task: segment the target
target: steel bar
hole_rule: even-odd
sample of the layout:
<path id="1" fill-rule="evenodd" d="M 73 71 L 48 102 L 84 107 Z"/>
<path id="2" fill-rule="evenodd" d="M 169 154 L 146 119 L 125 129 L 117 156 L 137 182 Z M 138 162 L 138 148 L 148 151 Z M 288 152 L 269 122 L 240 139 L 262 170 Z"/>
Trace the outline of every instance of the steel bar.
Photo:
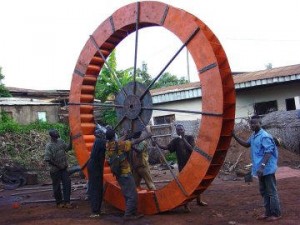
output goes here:
<path id="1" fill-rule="evenodd" d="M 189 38 L 186 41 L 175 54 L 166 65 L 156 77 L 154 78 L 145 91 L 141 96 L 140 99 L 143 99 L 146 94 L 150 89 L 153 85 L 160 77 L 168 67 L 178 55 L 182 50 L 184 47 L 188 45 L 188 44 L 198 32 L 200 29 L 198 26 L 191 34 Z"/>
<path id="2" fill-rule="evenodd" d="M 172 181 L 173 180 L 157 180 L 153 181 L 153 183 L 168 183 Z M 142 181 L 141 184 L 145 184 L 145 181 Z"/>
<path id="3" fill-rule="evenodd" d="M 178 112 L 183 113 L 200 114 L 210 116 L 221 116 L 223 115 L 219 113 L 205 112 L 197 111 L 187 110 L 171 109 L 162 108 L 156 107 L 142 107 L 142 109 L 147 110 L 156 110 L 163 111 Z"/>
<path id="4" fill-rule="evenodd" d="M 35 203 L 47 203 L 54 202 L 57 200 L 53 199 L 46 199 L 42 200 L 30 200 L 21 202 L 22 205 L 26 204 Z M 79 197 L 75 198 L 72 198 L 69 200 L 74 201 L 81 200 L 81 198 Z"/>
<path id="5" fill-rule="evenodd" d="M 130 124 L 130 129 L 128 130 L 133 131 L 134 122 L 133 119 L 131 119 Z"/>
<path id="6" fill-rule="evenodd" d="M 18 188 L 14 190 L 16 191 L 23 191 L 36 190 L 47 189 L 50 187 L 47 187 L 52 184 L 50 184 L 46 186 L 31 187 L 25 188 Z"/>
<path id="7" fill-rule="evenodd" d="M 125 120 L 126 116 L 123 116 L 123 117 L 117 124 L 114 128 L 115 131 L 119 125 Z"/>
<path id="8" fill-rule="evenodd" d="M 137 61 L 138 39 L 139 22 L 140 6 L 140 2 L 137 2 L 136 9 L 136 30 L 135 47 L 134 63 L 133 80 L 134 84 L 133 93 L 135 96 L 136 92 L 136 75 Z"/>
<path id="9" fill-rule="evenodd" d="M 96 48 L 102 59 L 103 59 L 104 63 L 109 71 L 110 71 L 111 76 L 112 75 L 116 82 L 119 88 L 123 91 L 125 96 L 127 96 L 127 93 L 123 89 L 121 84 L 117 76 L 113 70 L 111 68 L 107 62 L 106 58 L 104 57 L 103 53 L 102 53 L 100 48 L 96 42 L 96 41 L 92 35 L 90 35 L 90 38 L 93 44 Z"/>
<path id="10" fill-rule="evenodd" d="M 151 135 L 151 140 L 156 146 L 164 162 L 167 166 L 173 178 L 182 192 L 185 196 L 189 196 L 187 192 L 185 190 L 180 182 L 177 177 L 172 170 L 172 169 L 168 163 L 164 155 L 161 150 L 156 143 L 153 137 Z M 148 129 L 147 131 L 146 126 L 139 116 L 138 118 L 143 125 L 144 125 L 145 129 L 145 130 L 149 135 Z"/>
<path id="11" fill-rule="evenodd" d="M 53 189 L 51 188 L 47 188 L 49 189 L 35 190 L 28 191 L 22 192 L 12 193 L 11 196 L 22 195 L 26 195 L 36 193 L 44 192 L 53 191 Z"/>
<path id="12" fill-rule="evenodd" d="M 112 104 L 100 103 L 75 103 L 69 102 L 68 105 L 90 105 L 95 106 L 110 107 L 122 108 L 125 106 L 121 105 Z"/>

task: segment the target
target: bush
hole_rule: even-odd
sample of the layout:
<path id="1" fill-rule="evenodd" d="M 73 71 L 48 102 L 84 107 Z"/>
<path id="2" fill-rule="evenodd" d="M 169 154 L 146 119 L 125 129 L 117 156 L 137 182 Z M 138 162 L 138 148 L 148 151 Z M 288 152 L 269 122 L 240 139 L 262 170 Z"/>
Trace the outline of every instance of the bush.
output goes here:
<path id="1" fill-rule="evenodd" d="M 26 125 L 21 125 L 17 123 L 3 113 L 1 113 L 0 124 L 0 167 L 4 167 L 6 165 L 15 166 L 13 165 L 18 165 L 22 166 L 28 170 L 35 171 L 39 174 L 39 179 L 42 180 L 46 177 L 49 177 L 42 174 L 48 173 L 47 168 L 48 165 L 44 163 L 44 153 L 46 144 L 49 140 L 48 130 L 53 128 L 58 130 L 61 136 L 61 138 L 67 142 L 69 141 L 69 129 L 67 125 L 60 123 L 51 124 L 46 122 L 39 121 Z M 66 154 L 68 155 L 69 165 L 77 165 L 78 163 L 73 151 L 70 151 Z"/>

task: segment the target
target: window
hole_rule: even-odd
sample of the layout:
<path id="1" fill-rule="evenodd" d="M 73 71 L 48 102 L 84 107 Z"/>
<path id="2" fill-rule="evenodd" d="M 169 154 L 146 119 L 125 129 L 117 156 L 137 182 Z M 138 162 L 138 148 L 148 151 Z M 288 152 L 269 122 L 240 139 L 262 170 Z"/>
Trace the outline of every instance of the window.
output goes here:
<path id="1" fill-rule="evenodd" d="M 46 116 L 46 112 L 38 112 L 38 120 L 41 121 L 46 122 L 47 120 Z"/>
<path id="2" fill-rule="evenodd" d="M 297 109 L 296 108 L 295 99 L 293 98 L 288 98 L 290 99 L 285 99 L 286 106 L 286 110 L 288 111 Z"/>
<path id="3" fill-rule="evenodd" d="M 263 102 L 259 103 L 255 103 L 254 106 L 254 113 L 257 115 L 263 115 L 271 112 L 276 111 L 278 110 L 277 101 L 275 100 L 273 101 Z"/>
<path id="4" fill-rule="evenodd" d="M 169 124 L 175 121 L 175 114 L 171 114 L 171 115 L 160 116 L 158 117 L 154 117 L 154 125 L 165 124 Z"/>

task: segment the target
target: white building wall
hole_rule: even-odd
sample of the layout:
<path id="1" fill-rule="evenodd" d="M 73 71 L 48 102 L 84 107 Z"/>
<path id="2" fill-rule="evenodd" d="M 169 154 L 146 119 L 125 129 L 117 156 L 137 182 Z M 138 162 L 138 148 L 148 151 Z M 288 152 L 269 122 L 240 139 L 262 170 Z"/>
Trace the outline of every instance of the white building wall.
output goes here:
<path id="1" fill-rule="evenodd" d="M 294 98 L 295 100 L 296 109 L 300 109 L 300 96 L 297 96 Z"/>
<path id="2" fill-rule="evenodd" d="M 278 110 L 286 110 L 286 104 L 285 99 L 291 98 L 295 98 L 295 97 L 300 95 L 300 83 L 292 83 L 294 84 L 289 84 L 266 87 L 262 87 L 254 89 L 246 90 L 248 89 L 242 90 L 237 90 L 236 109 L 236 118 L 245 117 L 249 115 L 253 115 L 254 110 L 253 107 L 254 103 L 256 103 L 277 100 Z M 296 100 L 295 103 L 296 105 Z"/>
<path id="3" fill-rule="evenodd" d="M 297 109 L 300 109 L 300 82 L 295 82 L 291 84 L 282 84 L 274 86 L 269 86 L 260 87 L 249 89 L 241 89 L 237 90 L 236 109 L 236 118 L 252 116 L 254 112 L 253 106 L 255 103 L 277 100 L 278 110 L 286 110 L 286 106 L 285 99 L 291 98 L 295 98 L 295 104 Z M 154 107 L 173 109 L 187 110 L 196 111 L 202 111 L 202 102 L 201 98 L 193 98 L 195 99 L 190 99 L 157 104 L 154 105 Z M 152 116 L 153 117 L 175 114 L 175 120 L 191 120 L 200 119 L 201 115 L 197 114 L 181 113 L 158 111 L 154 110 Z"/>
<path id="4" fill-rule="evenodd" d="M 191 111 L 202 111 L 202 103 L 201 98 L 196 98 L 198 99 L 190 99 L 178 101 L 171 102 L 158 104 L 155 104 L 154 107 L 156 107 L 168 109 L 190 110 Z M 154 110 L 153 109 L 152 118 L 155 117 L 167 115 L 175 114 L 175 120 L 193 120 L 200 119 L 202 115 L 198 114 L 171 112 Z"/>

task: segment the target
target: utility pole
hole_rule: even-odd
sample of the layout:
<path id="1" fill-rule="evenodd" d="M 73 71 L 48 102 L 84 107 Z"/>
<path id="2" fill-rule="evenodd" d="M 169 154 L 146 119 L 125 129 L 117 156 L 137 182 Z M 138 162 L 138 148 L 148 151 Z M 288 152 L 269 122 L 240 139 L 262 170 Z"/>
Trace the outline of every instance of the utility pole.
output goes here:
<path id="1" fill-rule="evenodd" d="M 187 67 L 187 79 L 189 83 L 190 81 L 190 77 L 189 62 L 189 52 L 187 48 L 186 49 L 186 53 Z"/>

